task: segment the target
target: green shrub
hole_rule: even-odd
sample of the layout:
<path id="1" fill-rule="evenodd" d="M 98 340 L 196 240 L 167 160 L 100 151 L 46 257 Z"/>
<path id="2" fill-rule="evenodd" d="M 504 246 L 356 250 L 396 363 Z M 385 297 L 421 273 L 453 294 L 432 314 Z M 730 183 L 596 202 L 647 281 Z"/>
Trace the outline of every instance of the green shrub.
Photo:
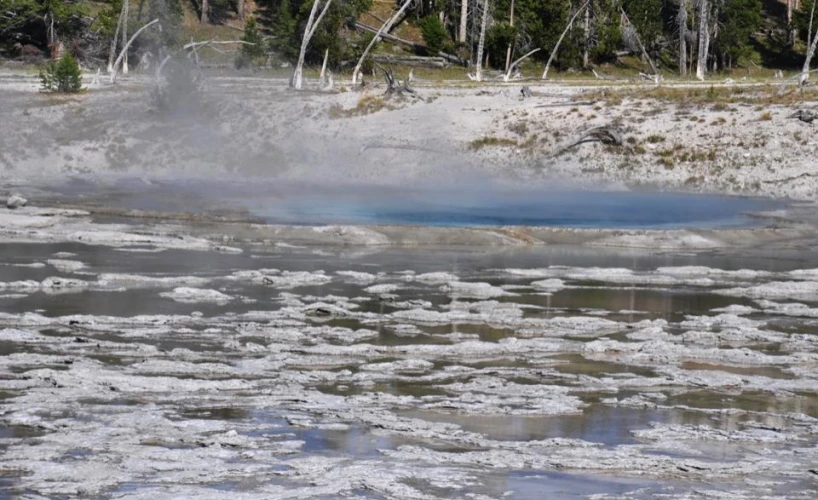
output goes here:
<path id="1" fill-rule="evenodd" d="M 448 34 L 444 25 L 436 15 L 430 15 L 422 19 L 419 26 L 424 42 L 428 49 L 429 55 L 434 55 L 443 50 Z"/>
<path id="2" fill-rule="evenodd" d="M 489 55 L 489 62 L 496 68 L 504 68 L 506 57 L 506 53 L 509 45 L 514 43 L 517 36 L 517 28 L 505 22 L 501 22 L 487 29 L 486 38 L 486 50 Z"/>
<path id="3" fill-rule="evenodd" d="M 70 53 L 66 53 L 59 61 L 49 63 L 44 70 L 40 72 L 40 77 L 42 85 L 42 90 L 49 92 L 72 93 L 77 93 L 82 91 L 82 75 L 81 70 L 77 62 Z"/>

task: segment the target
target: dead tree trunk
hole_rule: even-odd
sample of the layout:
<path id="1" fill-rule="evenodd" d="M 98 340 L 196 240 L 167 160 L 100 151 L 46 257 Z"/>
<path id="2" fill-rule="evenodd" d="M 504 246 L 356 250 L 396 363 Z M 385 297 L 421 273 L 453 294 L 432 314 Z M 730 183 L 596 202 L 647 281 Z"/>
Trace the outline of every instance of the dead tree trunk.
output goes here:
<path id="1" fill-rule="evenodd" d="M 380 39 L 381 33 L 389 31 L 397 20 L 402 16 L 405 11 L 413 2 L 413 0 L 404 0 L 404 2 L 396 13 L 387 19 L 367 46 L 358 61 L 353 71 L 352 80 L 352 85 L 354 86 L 358 84 L 358 76 L 361 70 L 363 64 L 371 49 Z"/>
<path id="2" fill-rule="evenodd" d="M 246 0 L 237 0 L 237 15 L 240 20 L 244 21 L 245 19 L 245 14 Z"/>
<path id="3" fill-rule="evenodd" d="M 107 73 L 112 74 L 114 61 L 116 57 L 116 49 L 122 25 L 123 20 L 124 4 L 120 12 L 115 33 L 111 41 L 109 52 L 107 68 Z"/>
<path id="4" fill-rule="evenodd" d="M 325 49 L 325 53 L 324 56 L 321 70 L 319 78 L 319 81 L 322 88 L 325 84 L 325 81 L 327 65 L 328 59 L 329 49 Z"/>
<path id="5" fill-rule="evenodd" d="M 800 85 L 804 85 L 808 82 L 809 78 L 810 67 L 811 61 L 815 53 L 818 42 L 818 33 L 816 33 L 808 50 L 806 56 L 805 60 L 799 80 Z"/>
<path id="6" fill-rule="evenodd" d="M 592 41 L 592 27 L 593 5 L 592 0 L 585 10 L 584 29 L 584 37 L 585 37 L 583 49 L 583 68 L 588 69 L 590 62 L 590 52 Z"/>
<path id="7" fill-rule="evenodd" d="M 127 40 L 128 27 L 129 5 L 129 0 L 123 0 L 122 23 L 122 42 L 124 48 Z M 128 52 L 124 51 L 124 57 L 122 63 L 122 71 L 123 75 L 127 75 L 129 73 L 128 58 Z"/>
<path id="8" fill-rule="evenodd" d="M 61 57 L 61 54 L 58 54 L 60 42 L 58 36 L 55 26 L 54 14 L 49 12 L 45 15 L 43 19 L 46 26 L 46 33 L 47 43 L 51 53 L 52 59 L 57 59 Z"/>
<path id="9" fill-rule="evenodd" d="M 680 76 L 685 76 L 687 73 L 687 48 L 686 43 L 687 27 L 688 11 L 687 13 L 688 0 L 682 0 L 677 17 L 677 24 L 679 32 L 679 70 Z"/>
<path id="10" fill-rule="evenodd" d="M 646 60 L 651 68 L 651 70 L 654 75 L 658 75 L 658 70 L 649 56 L 642 42 L 634 25 L 630 21 L 624 9 L 621 9 L 621 13 L 625 21 L 631 28 L 633 32 L 640 49 L 643 56 Z"/>
<path id="11" fill-rule="evenodd" d="M 327 0 L 320 14 L 316 17 L 317 8 L 320 0 L 314 0 L 312 8 L 305 28 L 301 46 L 297 63 L 290 81 L 290 86 L 298 91 L 302 88 L 303 78 L 303 66 L 307 47 L 310 41 L 313 36 L 318 25 L 329 9 L 332 0 Z"/>
<path id="12" fill-rule="evenodd" d="M 544 72 L 541 79 L 546 81 L 550 66 L 558 50 L 561 43 L 565 36 L 568 32 L 579 14 L 583 12 L 583 10 L 587 8 L 590 0 L 586 0 L 586 1 L 574 14 L 570 19 L 564 30 L 558 40 L 548 59 Z"/>
<path id="13" fill-rule="evenodd" d="M 166 64 L 178 53 L 182 51 L 189 51 L 187 55 L 188 59 L 192 56 L 198 59 L 198 51 L 205 47 L 213 45 L 255 45 L 255 44 L 240 40 L 231 40 L 223 41 L 212 39 L 212 40 L 197 42 L 190 42 L 172 53 L 165 56 L 159 64 L 155 73 L 155 78 L 158 80 L 161 76 L 162 71 Z"/>
<path id="14" fill-rule="evenodd" d="M 712 27 L 709 32 L 710 36 L 708 42 L 708 48 L 711 41 L 716 44 L 718 43 L 719 29 L 719 25 L 718 21 L 719 13 L 718 5 L 716 5 L 712 13 Z M 714 73 L 718 71 L 718 58 L 713 56 L 712 61 L 712 72 Z"/>
<path id="15" fill-rule="evenodd" d="M 465 43 L 467 39 L 468 20 L 469 2 L 472 0 L 461 0 L 460 11 L 460 22 L 458 34 L 458 43 Z"/>
<path id="16" fill-rule="evenodd" d="M 475 80 L 479 82 L 482 81 L 482 71 L 485 37 L 489 12 L 489 0 L 484 0 L 483 5 L 483 10 L 481 20 L 481 27 L 479 36 L 475 76 Z"/>
<path id="17" fill-rule="evenodd" d="M 506 54 L 505 69 L 506 74 L 510 73 L 511 64 L 511 60 L 513 48 L 516 39 L 516 35 L 509 43 Z M 514 28 L 514 10 L 515 4 L 514 0 L 511 0 L 510 7 L 509 21 L 510 27 Z"/>
<path id="18" fill-rule="evenodd" d="M 511 63 L 503 78 L 504 82 L 508 82 L 511 78 L 514 71 L 519 64 L 524 60 L 540 50 L 540 48 L 535 48 L 516 60 Z"/>
<path id="19" fill-rule="evenodd" d="M 209 22 L 209 1 L 207 0 L 202 0 L 201 3 L 201 13 L 200 22 L 201 24 L 205 24 Z"/>
<path id="20" fill-rule="evenodd" d="M 705 79 L 707 66 L 706 66 L 709 48 L 709 25 L 708 21 L 709 7 L 709 0 L 699 0 L 698 27 L 698 44 L 697 63 L 696 76 L 700 81 Z"/>
<path id="21" fill-rule="evenodd" d="M 112 84 L 115 83 L 118 68 L 124 56 L 127 52 L 130 46 L 139 35 L 145 30 L 151 26 L 159 22 L 158 18 L 150 22 L 145 25 L 138 30 L 134 34 L 127 42 L 123 48 L 119 56 L 115 62 L 113 66 L 113 70 L 110 76 L 110 81 Z"/>
<path id="22" fill-rule="evenodd" d="M 807 45 L 808 47 L 811 45 L 812 41 L 812 34 L 813 22 L 814 18 L 815 6 L 817 2 L 813 1 L 813 3 L 811 9 L 808 31 Z"/>
<path id="23" fill-rule="evenodd" d="M 383 72 L 387 88 L 384 94 L 388 96 L 395 94 L 402 95 L 405 93 L 415 97 L 417 96 L 414 90 L 409 87 L 410 80 L 412 79 L 412 73 L 411 69 L 408 76 L 405 80 L 401 81 L 396 78 L 394 72 L 390 67 L 389 71 L 378 64 L 378 68 Z"/>

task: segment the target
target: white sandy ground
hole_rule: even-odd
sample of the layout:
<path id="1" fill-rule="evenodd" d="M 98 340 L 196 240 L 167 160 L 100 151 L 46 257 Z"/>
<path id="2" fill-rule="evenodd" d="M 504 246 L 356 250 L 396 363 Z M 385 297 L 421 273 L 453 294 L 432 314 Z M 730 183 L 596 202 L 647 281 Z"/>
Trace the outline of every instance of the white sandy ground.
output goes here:
<path id="1" fill-rule="evenodd" d="M 519 96 L 520 83 L 473 85 L 417 83 L 419 99 L 386 102 L 383 108 L 367 114 L 357 114 L 358 103 L 364 96 L 379 100 L 384 88 L 377 85 L 366 90 L 325 93 L 288 91 L 284 81 L 234 76 L 210 76 L 197 103 L 179 104 L 169 115 L 154 110 L 150 96 L 151 80 L 137 76 L 120 80 L 120 84 L 94 87 L 81 96 L 63 98 L 39 94 L 34 77 L 4 72 L 0 74 L 0 121 L 13 124 L 0 137 L 0 183 L 13 187 L 60 183 L 66 178 L 83 178 L 99 182 L 124 174 L 147 179 L 168 177 L 301 180 L 320 184 L 435 185 L 553 185 L 558 182 L 614 189 L 643 186 L 710 192 L 753 194 L 811 200 L 818 196 L 813 160 L 818 149 L 811 126 L 787 117 L 798 107 L 810 108 L 816 103 L 801 100 L 787 106 L 728 103 L 722 106 L 659 102 L 650 98 L 652 86 L 623 82 L 609 84 L 610 93 L 630 87 L 639 97 L 616 100 L 603 97 L 594 105 L 571 104 L 572 100 L 587 101 L 583 94 L 605 90 L 596 83 L 589 85 L 527 82 L 536 96 L 522 101 Z M 598 144 L 584 144 L 556 158 L 552 153 L 591 127 L 620 123 L 629 146 L 617 150 Z M 710 87 L 739 89 L 743 95 L 797 93 L 797 88 L 771 84 L 738 83 L 732 86 L 712 82 L 698 88 L 703 91 Z M 507 141 L 475 150 L 471 142 L 486 137 Z M 663 150 L 686 155 L 671 165 L 663 164 Z M 690 87 L 668 82 L 666 87 Z M 650 136 L 663 137 L 655 142 L 647 141 Z"/>
<path id="2" fill-rule="evenodd" d="M 812 299 L 794 303 L 793 287 L 818 287 L 818 271 L 808 268 L 793 271 L 725 270 L 708 267 L 662 267 L 641 271 L 613 268 L 551 267 L 430 272 L 290 271 L 285 266 L 179 275 L 98 272 L 83 253 L 59 257 L 81 264 L 81 278 L 22 279 L 0 287 L 26 296 L 61 287 L 115 294 L 130 290 L 152 293 L 168 301 L 220 306 L 205 313 L 116 316 L 82 314 L 53 316 L 34 311 L 0 312 L 0 341 L 9 354 L 0 357 L 0 425 L 37 435 L 2 435 L 0 467 L 19 497 L 222 498 L 226 489 L 237 498 L 364 498 L 365 492 L 386 498 L 527 498 L 505 474 L 546 472 L 575 475 L 565 488 L 579 488 L 584 479 L 633 481 L 622 493 L 603 493 L 593 498 L 813 498 L 816 485 L 814 465 L 818 460 L 818 377 L 818 336 L 777 326 L 785 320 L 807 329 L 818 313 Z M 572 289 L 593 292 L 621 289 L 711 291 L 734 303 L 707 313 L 657 317 L 655 311 L 565 310 L 545 307 L 543 295 Z M 128 244 L 135 228 L 80 221 L 84 214 L 54 214 L 99 236 L 87 240 L 103 246 Z M 28 209 L 21 241 L 76 241 L 34 209 Z M 151 247 L 216 252 L 209 241 L 151 235 Z M 627 424 L 593 416 L 611 410 L 653 412 L 654 418 Z M 230 312 L 237 294 L 267 296 L 258 311 Z M 380 332 L 393 329 L 412 341 L 383 344 Z M 599 429 L 576 438 L 559 434 L 575 428 Z M 563 419 L 550 432 L 534 432 L 549 419 Z M 607 425 L 625 434 L 606 445 Z M 48 264 L 69 275 L 80 265 Z M 534 433 L 502 435 L 517 425 Z M 42 268 L 19 268 L 15 272 L 42 272 Z M 415 387 L 406 392 L 388 387 Z"/>

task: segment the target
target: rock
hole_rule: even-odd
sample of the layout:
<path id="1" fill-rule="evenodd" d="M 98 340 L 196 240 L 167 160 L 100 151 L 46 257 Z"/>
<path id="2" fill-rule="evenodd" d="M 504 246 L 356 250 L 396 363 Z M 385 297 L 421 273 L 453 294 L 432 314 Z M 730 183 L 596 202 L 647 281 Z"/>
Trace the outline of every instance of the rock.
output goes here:
<path id="1" fill-rule="evenodd" d="M 788 117 L 791 118 L 797 118 L 801 121 L 807 123 L 812 123 L 818 115 L 813 111 L 805 109 L 799 109 L 793 114 Z"/>
<path id="2" fill-rule="evenodd" d="M 7 200 L 6 205 L 8 209 L 15 209 L 21 207 L 27 206 L 27 200 L 20 195 L 15 193 L 9 196 Z"/>

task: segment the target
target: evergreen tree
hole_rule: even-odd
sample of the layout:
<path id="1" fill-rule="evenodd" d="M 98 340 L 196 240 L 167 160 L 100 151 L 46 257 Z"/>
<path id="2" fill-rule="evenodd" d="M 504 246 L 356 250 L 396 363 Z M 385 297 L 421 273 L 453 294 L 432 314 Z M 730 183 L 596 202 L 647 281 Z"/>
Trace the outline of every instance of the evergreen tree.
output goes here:
<path id="1" fill-rule="evenodd" d="M 257 28 L 256 20 L 251 16 L 245 23 L 244 34 L 241 40 L 247 43 L 242 44 L 236 60 L 236 66 L 239 68 L 252 65 L 259 65 L 264 63 L 265 55 L 265 49 L 262 37 Z"/>
<path id="2" fill-rule="evenodd" d="M 285 59 L 292 61 L 297 57 L 300 45 L 300 41 L 297 36 L 296 32 L 298 23 L 292 12 L 289 0 L 280 0 L 278 5 L 270 28 L 272 36 L 270 43 L 271 48 L 278 53 Z"/>
<path id="3" fill-rule="evenodd" d="M 713 40 L 715 53 L 718 58 L 722 68 L 730 68 L 738 62 L 751 56 L 752 52 L 751 37 L 761 26 L 761 0 L 731 0 L 720 5 L 718 21 L 719 27 Z"/>
<path id="4" fill-rule="evenodd" d="M 434 55 L 443 50 L 447 40 L 448 34 L 443 24 L 437 15 L 433 14 L 423 18 L 419 25 L 424 42 L 428 49 L 430 55 Z"/>
<path id="5" fill-rule="evenodd" d="M 62 41 L 67 41 L 82 35 L 88 29 L 83 17 L 85 12 L 84 3 L 80 0 L 0 0 L 0 46 L 12 41 L 35 45 L 43 49 L 48 49 Z"/>
<path id="6" fill-rule="evenodd" d="M 66 53 L 59 61 L 50 63 L 40 74 L 42 89 L 47 92 L 76 93 L 82 91 L 82 74 L 78 63 L 70 53 Z"/>

